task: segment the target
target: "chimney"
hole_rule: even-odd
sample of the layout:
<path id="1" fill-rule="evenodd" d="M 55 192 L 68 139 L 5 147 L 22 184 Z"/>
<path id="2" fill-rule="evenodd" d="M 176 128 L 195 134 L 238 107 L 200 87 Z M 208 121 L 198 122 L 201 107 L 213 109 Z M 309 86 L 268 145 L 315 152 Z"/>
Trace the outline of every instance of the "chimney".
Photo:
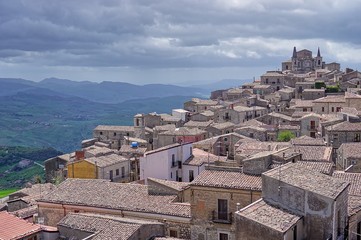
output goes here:
<path id="1" fill-rule="evenodd" d="M 76 151 L 75 154 L 75 160 L 81 160 L 85 158 L 85 152 L 82 150 L 78 151 Z"/>

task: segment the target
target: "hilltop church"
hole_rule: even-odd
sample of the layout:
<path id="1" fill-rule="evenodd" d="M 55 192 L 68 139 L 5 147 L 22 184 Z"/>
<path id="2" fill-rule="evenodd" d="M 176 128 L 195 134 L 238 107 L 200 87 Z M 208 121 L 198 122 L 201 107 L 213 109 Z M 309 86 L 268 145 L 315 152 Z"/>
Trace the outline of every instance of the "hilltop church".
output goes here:
<path id="1" fill-rule="evenodd" d="M 299 51 L 296 50 L 296 47 L 294 47 L 292 57 L 289 61 L 282 62 L 282 71 L 286 71 L 288 70 L 295 73 L 305 73 L 319 69 L 321 69 L 325 68 L 325 62 L 322 61 L 322 57 L 320 53 L 320 49 L 318 47 L 317 56 L 315 57 L 312 56 L 312 51 L 310 51 L 306 49 Z"/>

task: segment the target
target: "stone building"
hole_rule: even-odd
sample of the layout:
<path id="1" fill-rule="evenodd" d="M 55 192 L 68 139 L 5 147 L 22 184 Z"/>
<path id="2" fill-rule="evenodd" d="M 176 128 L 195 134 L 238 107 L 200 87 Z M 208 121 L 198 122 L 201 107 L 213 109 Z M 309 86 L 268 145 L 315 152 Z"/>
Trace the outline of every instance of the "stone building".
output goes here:
<path id="1" fill-rule="evenodd" d="M 320 53 L 320 49 L 318 49 L 316 58 L 312 56 L 312 51 L 310 51 L 306 49 L 299 51 L 296 50 L 296 47 L 294 47 L 292 56 L 290 60 L 283 62 L 282 63 L 282 71 L 286 71 L 288 70 L 297 73 L 306 73 L 311 71 L 315 71 L 317 69 L 323 69 L 326 63 L 322 61 L 322 57 Z"/>
<path id="2" fill-rule="evenodd" d="M 242 123 L 251 119 L 265 115 L 268 111 L 266 108 L 257 106 L 250 107 L 242 106 L 235 106 L 231 105 L 230 108 L 225 109 L 221 109 L 215 113 L 214 120 L 214 121 L 218 123 L 229 122 L 236 124 Z"/>
<path id="3" fill-rule="evenodd" d="M 261 176 L 249 175 L 242 173 L 240 169 L 226 169 L 211 169 L 203 171 L 190 185 L 191 197 L 191 213 L 192 217 L 191 226 L 191 239 L 197 240 L 200 239 L 207 239 L 234 240 L 236 232 L 234 218 L 234 212 L 240 207 L 244 207 L 260 198 L 261 192 Z"/>
<path id="4" fill-rule="evenodd" d="M 350 142 L 348 143 L 342 143 L 337 152 L 336 169 L 339 170 L 347 171 L 348 172 L 361 173 L 361 142 Z"/>
<path id="5" fill-rule="evenodd" d="M 120 155 L 116 154 L 109 154 L 109 155 L 79 159 L 75 161 L 68 162 L 67 166 L 68 174 L 68 178 L 74 178 L 97 179 L 105 179 L 116 182 L 127 182 L 137 180 L 132 178 L 131 174 L 130 165 L 130 160 Z"/>
<path id="6" fill-rule="evenodd" d="M 189 178 L 188 173 L 190 172 L 183 171 L 183 165 L 186 161 L 192 157 L 193 153 L 192 143 L 180 144 L 181 143 L 176 143 L 158 149 L 146 152 L 140 159 L 140 179 L 145 180 L 150 177 L 155 178 L 173 181 L 177 181 L 182 182 Z"/>
<path id="7" fill-rule="evenodd" d="M 320 98 L 325 97 L 325 89 L 304 89 L 302 93 L 302 99 L 305 100 L 314 100 Z"/>
<path id="8" fill-rule="evenodd" d="M 361 235 L 361 186 L 361 174 L 357 173 L 351 173 L 339 171 L 335 171 L 333 174 L 333 177 L 340 180 L 350 182 L 350 185 L 348 199 L 348 239 L 353 240 L 358 240 Z"/>
<path id="9" fill-rule="evenodd" d="M 192 114 L 190 117 L 191 120 L 196 121 L 210 121 L 214 119 L 214 111 L 208 110 L 198 113 Z"/>
<path id="10" fill-rule="evenodd" d="M 208 134 L 209 137 L 211 137 L 226 134 L 233 132 L 235 127 L 235 124 L 231 122 L 225 122 L 221 123 L 215 123 L 209 126 L 206 130 Z"/>
<path id="11" fill-rule="evenodd" d="M 116 183 L 103 180 L 75 179 L 68 179 L 60 184 L 58 188 L 38 201 L 39 217 L 44 217 L 44 223 L 54 227 L 69 213 L 89 213 L 106 215 L 106 214 L 115 216 L 148 221 L 156 221 L 164 223 L 166 236 L 170 236 L 171 233 L 174 237 L 190 239 L 190 204 L 177 202 L 178 195 L 155 195 L 148 192 L 148 186 L 138 184 Z"/>
<path id="12" fill-rule="evenodd" d="M 340 123 L 326 127 L 325 130 L 325 138 L 327 143 L 333 147 L 333 149 L 337 149 L 344 143 L 356 142 L 360 142 L 361 140 L 361 122 L 353 123 L 345 121 Z"/>
<path id="13" fill-rule="evenodd" d="M 110 143 L 112 149 L 119 149 L 123 143 L 124 139 L 124 137 L 135 137 L 135 128 L 132 126 L 114 126 L 98 125 L 93 131 L 93 137 L 97 139 L 102 142 L 106 142 Z"/>
<path id="14" fill-rule="evenodd" d="M 191 98 L 193 99 L 184 103 L 184 109 L 192 113 L 199 113 L 208 110 L 210 110 L 212 106 L 214 106 L 218 105 L 218 102 L 213 100 L 205 100 L 197 98 Z"/>
<path id="15" fill-rule="evenodd" d="M 285 83 L 286 75 L 279 71 L 267 71 L 266 73 L 261 76 L 261 84 L 264 85 L 270 85 L 271 87 L 274 91 L 278 91 L 279 90 L 285 86 Z"/>
<path id="16" fill-rule="evenodd" d="M 196 128 L 180 127 L 181 128 L 169 129 L 171 130 L 161 132 L 156 135 L 154 139 L 154 149 L 155 149 L 176 143 L 187 143 L 200 141 L 206 139 L 207 135 L 207 131 Z"/>
<path id="17" fill-rule="evenodd" d="M 348 223 L 348 197 L 349 183 L 303 167 L 294 163 L 289 163 L 263 173 L 262 178 L 262 199 L 236 212 L 236 219 L 237 239 L 241 240 L 261 239 L 265 236 L 269 239 L 333 239 L 335 240 L 344 235 L 346 227 Z"/>

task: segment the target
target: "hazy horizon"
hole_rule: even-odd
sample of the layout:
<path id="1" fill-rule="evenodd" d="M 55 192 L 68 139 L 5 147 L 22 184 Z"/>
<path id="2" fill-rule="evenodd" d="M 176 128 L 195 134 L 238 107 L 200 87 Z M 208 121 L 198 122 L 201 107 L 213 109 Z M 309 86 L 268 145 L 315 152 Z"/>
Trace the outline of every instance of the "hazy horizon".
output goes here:
<path id="1" fill-rule="evenodd" d="M 341 68 L 350 67 L 356 69 L 361 62 L 360 19 L 358 12 L 358 1 L 349 1 L 345 4 L 337 0 L 327 1 L 293 1 L 277 0 L 270 2 L 265 0 L 201 1 L 171 1 L 111 0 L 107 1 L 95 0 L 66 1 L 46 0 L 22 1 L 0 1 L 0 77 L 10 78 L 21 78 L 37 81 L 51 77 L 83 81 L 118 81 L 139 84 L 158 83 L 179 85 L 185 82 L 212 82 L 224 79 L 256 79 L 267 70 L 276 70 L 281 68 L 281 62 L 290 59 L 294 45 L 299 50 L 306 48 L 312 51 L 315 56 L 318 46 L 325 62 L 341 62 Z"/>

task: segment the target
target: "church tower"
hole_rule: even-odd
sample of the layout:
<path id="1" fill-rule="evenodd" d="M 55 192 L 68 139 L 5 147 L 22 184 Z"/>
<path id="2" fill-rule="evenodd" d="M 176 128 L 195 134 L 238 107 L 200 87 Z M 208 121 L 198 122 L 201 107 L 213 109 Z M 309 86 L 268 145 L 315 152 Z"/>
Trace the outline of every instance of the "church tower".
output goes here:
<path id="1" fill-rule="evenodd" d="M 292 71 L 297 71 L 298 62 L 297 55 L 296 47 L 294 46 L 292 58 L 291 57 L 292 65 Z"/>
<path id="2" fill-rule="evenodd" d="M 318 48 L 317 55 L 314 59 L 314 68 L 317 69 L 322 69 L 322 58 L 321 56 L 319 46 Z"/>
<path id="3" fill-rule="evenodd" d="M 145 139 L 145 122 L 144 115 L 142 114 L 138 114 L 134 116 L 134 125 L 135 137 L 138 138 Z"/>

